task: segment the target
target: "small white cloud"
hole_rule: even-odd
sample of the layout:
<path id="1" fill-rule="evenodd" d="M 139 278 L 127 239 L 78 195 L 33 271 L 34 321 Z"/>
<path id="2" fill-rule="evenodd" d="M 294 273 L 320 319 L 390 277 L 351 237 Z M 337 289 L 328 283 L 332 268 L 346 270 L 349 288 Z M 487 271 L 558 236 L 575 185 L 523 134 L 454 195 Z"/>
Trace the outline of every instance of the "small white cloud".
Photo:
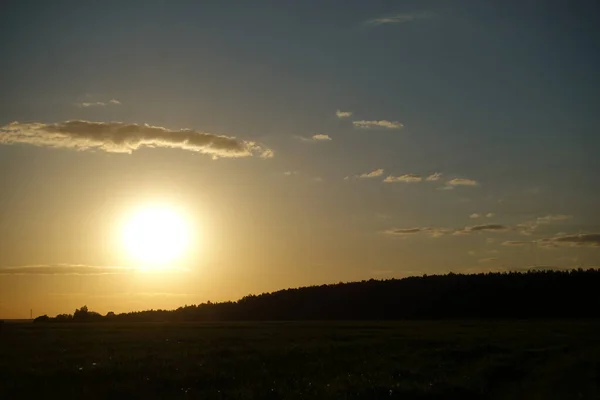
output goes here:
<path id="1" fill-rule="evenodd" d="M 370 172 L 364 173 L 356 176 L 356 178 L 360 179 L 364 179 L 373 178 L 381 176 L 384 172 L 384 169 L 380 168 L 378 169 L 376 169 Z"/>
<path id="2" fill-rule="evenodd" d="M 325 134 L 316 134 L 312 136 L 312 140 L 315 141 L 331 141 L 332 139 L 329 135 Z"/>
<path id="3" fill-rule="evenodd" d="M 99 101 L 92 102 L 88 101 L 87 101 L 76 103 L 76 107 L 77 106 L 81 108 L 100 107 L 104 107 L 108 105 L 121 105 L 121 102 L 115 99 L 112 99 L 107 102 Z"/>
<path id="4" fill-rule="evenodd" d="M 479 184 L 477 181 L 469 179 L 463 178 L 455 178 L 447 182 L 448 185 L 455 186 L 478 186 Z"/>
<path id="5" fill-rule="evenodd" d="M 283 173 L 286 177 L 287 176 L 297 175 L 298 173 L 298 171 L 286 171 Z"/>
<path id="6" fill-rule="evenodd" d="M 360 120 L 358 121 L 353 121 L 353 125 L 358 128 L 366 129 L 375 128 L 397 129 L 401 129 L 404 125 L 397 121 L 379 120 Z"/>
<path id="7" fill-rule="evenodd" d="M 350 111 L 342 111 L 338 109 L 337 111 L 336 109 L 336 116 L 341 119 L 342 118 L 347 118 L 351 116 L 352 116 L 353 113 Z"/>
<path id="8" fill-rule="evenodd" d="M 429 181 L 437 181 L 441 179 L 442 173 L 439 173 L 437 172 L 427 176 L 428 177 L 424 180 Z"/>
<path id="9" fill-rule="evenodd" d="M 420 182 L 424 179 L 419 175 L 413 174 L 406 174 L 399 176 L 395 176 L 389 175 L 389 176 L 385 178 L 383 182 L 390 183 L 404 182 L 405 183 L 413 183 Z"/>
<path id="10" fill-rule="evenodd" d="M 331 141 L 332 139 L 329 135 L 325 134 L 315 134 L 310 137 L 297 136 L 298 139 L 305 142 L 318 142 Z"/>
<path id="11" fill-rule="evenodd" d="M 481 217 L 481 215 L 477 213 L 474 213 L 470 215 L 471 220 L 472 219 L 476 219 Z"/>
<path id="12" fill-rule="evenodd" d="M 85 108 L 94 107 L 102 107 L 106 106 L 106 103 L 102 102 L 80 102 L 82 103 L 77 103 L 77 106 Z"/>
<path id="13" fill-rule="evenodd" d="M 487 213 L 486 216 L 487 218 L 491 218 L 495 216 L 495 214 L 490 212 L 491 213 Z"/>
<path id="14" fill-rule="evenodd" d="M 487 263 L 492 262 L 497 260 L 497 258 L 491 257 L 489 258 L 483 258 L 478 260 L 479 263 Z"/>

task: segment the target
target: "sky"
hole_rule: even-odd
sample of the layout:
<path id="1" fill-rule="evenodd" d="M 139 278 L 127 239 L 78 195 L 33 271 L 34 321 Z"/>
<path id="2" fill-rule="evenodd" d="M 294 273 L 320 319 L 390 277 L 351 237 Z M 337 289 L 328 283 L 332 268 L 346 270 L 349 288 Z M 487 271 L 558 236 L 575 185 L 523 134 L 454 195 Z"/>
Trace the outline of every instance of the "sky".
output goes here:
<path id="1" fill-rule="evenodd" d="M 600 100 L 600 6 L 595 1 L 204 1 L 78 1 L 4 1 L 0 7 L 0 300 L 0 318 L 26 318 L 33 315 L 68 313 L 83 305 L 101 313 L 176 307 L 208 301 L 235 300 L 245 295 L 308 285 L 433 274 L 600 266 L 599 152 Z M 150 204 L 159 204 L 176 213 L 189 229 L 187 251 L 168 265 L 149 269 L 123 247 L 123 225 Z"/>

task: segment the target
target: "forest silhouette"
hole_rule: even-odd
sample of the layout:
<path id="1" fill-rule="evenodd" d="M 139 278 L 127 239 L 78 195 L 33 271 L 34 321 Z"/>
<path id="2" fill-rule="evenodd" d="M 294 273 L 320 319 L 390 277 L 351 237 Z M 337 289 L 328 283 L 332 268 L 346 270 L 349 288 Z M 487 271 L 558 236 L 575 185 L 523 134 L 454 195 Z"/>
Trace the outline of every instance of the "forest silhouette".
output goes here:
<path id="1" fill-rule="evenodd" d="M 45 315 L 36 318 L 35 322 L 97 322 L 102 321 L 127 322 L 216 321 L 315 320 L 391 320 L 414 319 L 503 319 L 600 318 L 600 298 L 597 291 L 600 286 L 600 269 L 578 269 L 569 271 L 537 270 L 522 272 L 436 275 L 383 280 L 371 280 L 287 289 L 269 293 L 246 296 L 237 301 L 215 303 L 209 302 L 196 305 L 186 305 L 173 310 L 149 310 L 117 314 L 110 312 L 103 316 L 83 306 L 72 314 L 62 314 L 52 318 Z"/>

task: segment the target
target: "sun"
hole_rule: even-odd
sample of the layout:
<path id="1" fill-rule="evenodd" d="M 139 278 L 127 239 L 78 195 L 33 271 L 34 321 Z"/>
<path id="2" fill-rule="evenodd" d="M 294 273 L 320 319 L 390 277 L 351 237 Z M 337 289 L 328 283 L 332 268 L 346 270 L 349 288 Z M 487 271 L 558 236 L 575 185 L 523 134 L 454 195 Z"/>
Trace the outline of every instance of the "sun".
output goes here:
<path id="1" fill-rule="evenodd" d="M 170 207 L 161 205 L 153 205 L 138 209 L 125 222 L 122 234 L 122 241 L 127 254 L 136 261 L 148 266 L 162 265 L 181 260 L 189 250 L 191 238 L 191 230 L 188 222 L 181 213 Z"/>

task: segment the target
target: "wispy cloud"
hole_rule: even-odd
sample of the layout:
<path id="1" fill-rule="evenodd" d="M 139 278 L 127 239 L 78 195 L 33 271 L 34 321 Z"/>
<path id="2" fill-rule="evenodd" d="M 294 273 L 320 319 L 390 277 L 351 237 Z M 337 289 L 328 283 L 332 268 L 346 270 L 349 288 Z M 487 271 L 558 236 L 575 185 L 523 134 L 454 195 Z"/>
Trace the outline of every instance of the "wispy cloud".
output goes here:
<path id="1" fill-rule="evenodd" d="M 525 246 L 530 244 L 533 242 L 525 241 L 505 241 L 501 244 L 504 246 Z"/>
<path id="2" fill-rule="evenodd" d="M 474 213 L 470 215 L 470 218 L 474 219 L 486 217 L 487 218 L 491 218 L 496 214 L 492 213 L 488 213 L 484 214 L 478 213 Z"/>
<path id="3" fill-rule="evenodd" d="M 441 179 L 442 175 L 442 173 L 440 173 L 436 172 L 426 177 L 425 181 L 437 181 Z"/>
<path id="4" fill-rule="evenodd" d="M 484 231 L 491 232 L 500 232 L 507 231 L 511 229 L 512 228 L 506 225 L 496 224 L 486 224 L 482 225 L 468 226 L 462 229 L 461 231 L 466 232 L 480 232 Z"/>
<path id="5" fill-rule="evenodd" d="M 392 228 L 383 232 L 388 235 L 405 236 L 409 236 L 417 234 L 426 234 L 431 237 L 436 238 L 446 234 L 451 233 L 452 230 L 446 228 L 436 227 L 415 227 L 411 228 Z"/>
<path id="6" fill-rule="evenodd" d="M 331 141 L 332 139 L 329 135 L 325 134 L 315 134 L 309 137 L 299 136 L 296 137 L 302 141 L 307 142 L 316 142 Z"/>
<path id="7" fill-rule="evenodd" d="M 483 258 L 478 260 L 479 263 L 487 263 L 492 262 L 497 260 L 497 258 L 491 257 L 489 258 Z"/>
<path id="8" fill-rule="evenodd" d="M 355 127 L 363 129 L 379 128 L 392 129 L 401 129 L 404 125 L 397 121 L 379 120 L 360 120 L 358 121 L 354 121 L 352 122 Z"/>
<path id="9" fill-rule="evenodd" d="M 383 16 L 367 20 L 365 23 L 368 25 L 374 25 L 376 26 L 386 24 L 396 24 L 405 23 L 421 19 L 431 18 L 433 14 L 426 12 L 414 12 L 412 13 L 400 13 Z"/>
<path id="10" fill-rule="evenodd" d="M 100 275 L 117 274 L 130 273 L 135 271 L 135 269 L 128 267 L 106 266 L 74 265 L 70 264 L 52 264 L 48 265 L 40 265 L 18 266 L 0 267 L 0 275 Z"/>
<path id="11" fill-rule="evenodd" d="M 359 175 L 358 178 L 372 178 L 381 176 L 384 172 L 384 169 L 380 168 L 370 172 Z"/>
<path id="12" fill-rule="evenodd" d="M 100 101 L 90 102 L 81 102 L 74 104 L 77 106 L 81 108 L 100 107 L 104 107 L 110 105 L 119 105 L 123 104 L 119 101 L 120 100 L 112 99 L 107 102 Z"/>
<path id="13" fill-rule="evenodd" d="M 546 224 L 551 223 L 557 221 L 563 221 L 571 219 L 573 217 L 570 215 L 566 215 L 561 214 L 557 215 L 549 215 L 542 217 L 538 217 L 536 221 L 540 224 Z"/>
<path id="14" fill-rule="evenodd" d="M 408 183 L 413 183 L 420 182 L 424 179 L 419 175 L 415 174 L 403 174 L 405 175 L 398 176 L 388 175 L 383 181 L 383 182 L 390 183 L 395 183 L 399 182 Z"/>
<path id="15" fill-rule="evenodd" d="M 477 181 L 469 179 L 463 178 L 456 178 L 449 180 L 446 185 L 455 186 L 478 186 L 479 184 Z"/>
<path id="16" fill-rule="evenodd" d="M 550 247 L 566 246 L 569 247 L 600 247 L 600 233 L 590 233 L 588 234 L 579 234 L 559 236 L 550 238 L 545 238 L 538 241 L 539 244 L 543 246 Z"/>
<path id="17" fill-rule="evenodd" d="M 384 169 L 380 168 L 372 171 L 352 176 L 348 176 L 344 178 L 344 180 L 348 180 L 352 178 L 359 179 L 367 179 L 379 177 L 383 175 L 384 171 Z"/>
<path id="18" fill-rule="evenodd" d="M 265 158 L 273 157 L 273 151 L 251 141 L 244 141 L 232 137 L 201 132 L 189 129 L 179 130 L 173 130 L 161 127 L 118 122 L 95 122 L 76 120 L 51 124 L 39 123 L 22 123 L 14 122 L 0 128 L 0 144 L 8 145 L 15 144 L 25 144 L 55 148 L 65 148 L 77 150 L 98 150 L 115 153 L 130 153 L 143 147 L 179 149 L 210 155 L 214 158 L 225 157 L 236 157 L 259 156 Z"/>
<path id="19" fill-rule="evenodd" d="M 342 111 L 338 109 L 337 111 L 336 109 L 336 116 L 341 119 L 342 118 L 347 118 L 351 116 L 352 116 L 353 113 L 350 111 Z"/>

